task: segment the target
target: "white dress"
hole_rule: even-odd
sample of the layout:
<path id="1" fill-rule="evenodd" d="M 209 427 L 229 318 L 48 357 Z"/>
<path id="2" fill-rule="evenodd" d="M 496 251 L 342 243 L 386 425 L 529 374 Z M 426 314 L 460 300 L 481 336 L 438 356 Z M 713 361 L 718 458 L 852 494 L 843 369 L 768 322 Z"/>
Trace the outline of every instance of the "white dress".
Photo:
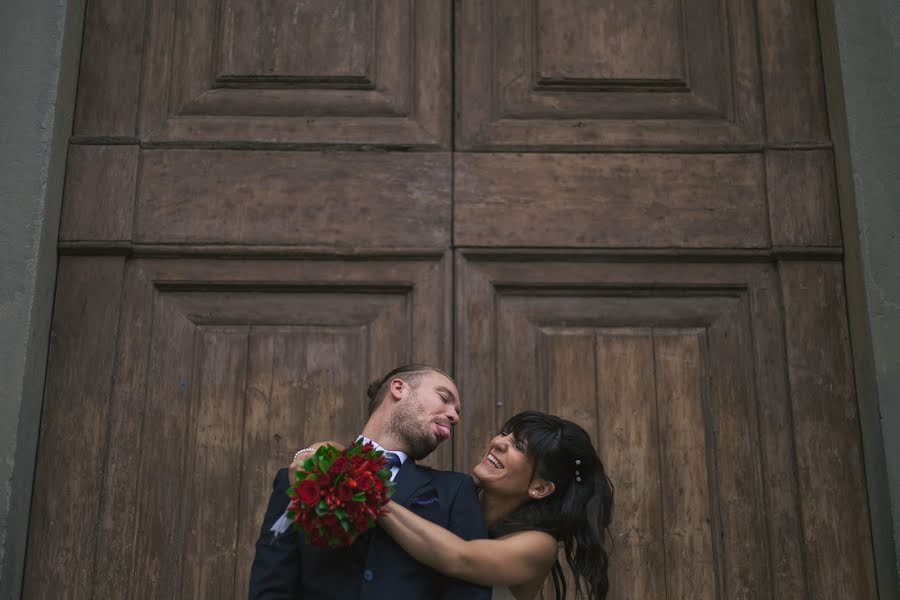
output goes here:
<path id="1" fill-rule="evenodd" d="M 508 587 L 496 587 L 496 586 L 492 588 L 492 600 L 515 600 L 515 597 L 509 589 Z"/>

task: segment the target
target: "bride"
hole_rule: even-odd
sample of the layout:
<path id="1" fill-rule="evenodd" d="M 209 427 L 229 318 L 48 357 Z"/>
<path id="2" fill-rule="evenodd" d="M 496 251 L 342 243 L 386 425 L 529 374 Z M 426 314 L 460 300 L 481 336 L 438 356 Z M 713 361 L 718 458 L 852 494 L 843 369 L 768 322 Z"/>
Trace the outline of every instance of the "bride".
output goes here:
<path id="1" fill-rule="evenodd" d="M 575 423 L 555 416 L 527 410 L 513 416 L 490 442 L 483 458 L 471 471 L 480 491 L 480 501 L 491 539 L 465 540 L 393 502 L 387 505 L 389 513 L 378 522 L 413 558 L 448 576 L 487 586 L 494 586 L 494 598 L 514 597 L 518 600 L 531 600 L 538 597 L 548 575 L 552 577 L 556 599 L 566 598 L 566 583 L 558 557 L 560 548 L 574 580 L 576 597 L 583 594 L 592 599 L 603 600 L 609 588 L 606 540 L 613 502 L 613 489 L 587 432 Z M 296 470 L 305 457 L 300 456 L 291 467 Z"/>

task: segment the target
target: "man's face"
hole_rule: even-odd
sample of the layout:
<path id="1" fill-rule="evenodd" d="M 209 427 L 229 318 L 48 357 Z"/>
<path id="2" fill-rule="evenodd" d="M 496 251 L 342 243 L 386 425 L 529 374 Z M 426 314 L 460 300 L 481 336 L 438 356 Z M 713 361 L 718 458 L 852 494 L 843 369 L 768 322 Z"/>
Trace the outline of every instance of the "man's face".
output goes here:
<path id="1" fill-rule="evenodd" d="M 458 389 L 453 381 L 444 375 L 436 372 L 429 372 L 420 377 L 415 388 L 405 385 L 401 398 L 396 404 L 390 418 L 389 426 L 399 439 L 403 440 L 411 457 L 417 460 L 423 459 L 436 449 L 439 444 L 449 438 L 453 427 L 459 422 L 460 400 Z"/>

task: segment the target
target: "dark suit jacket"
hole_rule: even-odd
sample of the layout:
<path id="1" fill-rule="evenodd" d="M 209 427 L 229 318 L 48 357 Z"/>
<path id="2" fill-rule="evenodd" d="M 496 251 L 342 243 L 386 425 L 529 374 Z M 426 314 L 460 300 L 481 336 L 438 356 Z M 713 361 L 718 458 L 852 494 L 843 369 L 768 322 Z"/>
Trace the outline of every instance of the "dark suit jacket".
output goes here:
<path id="1" fill-rule="evenodd" d="M 378 527 L 363 535 L 349 548 L 336 550 L 316 548 L 305 543 L 301 534 L 292 528 L 276 538 L 269 529 L 288 507 L 288 470 L 283 469 L 278 472 L 262 526 L 251 571 L 249 590 L 249 599 L 361 600 L 366 599 L 460 599 L 489 600 L 491 593 L 489 589 L 446 577 L 416 561 Z M 460 473 L 439 471 L 417 465 L 410 459 L 404 463 L 395 480 L 396 486 L 393 500 L 466 539 L 488 537 L 471 477 Z"/>

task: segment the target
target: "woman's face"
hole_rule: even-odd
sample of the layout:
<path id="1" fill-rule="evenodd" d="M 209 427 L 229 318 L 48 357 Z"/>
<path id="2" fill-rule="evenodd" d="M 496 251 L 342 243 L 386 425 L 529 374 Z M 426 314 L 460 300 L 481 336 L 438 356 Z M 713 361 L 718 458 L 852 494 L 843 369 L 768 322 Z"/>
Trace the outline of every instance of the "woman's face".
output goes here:
<path id="1" fill-rule="evenodd" d="M 528 458 L 524 441 L 515 439 L 514 434 L 510 433 L 505 434 L 501 432 L 491 440 L 485 454 L 480 462 L 473 467 L 472 473 L 478 486 L 497 494 L 501 494 L 514 497 L 527 498 L 529 494 L 529 486 L 532 481 L 534 469 L 533 461 Z"/>

